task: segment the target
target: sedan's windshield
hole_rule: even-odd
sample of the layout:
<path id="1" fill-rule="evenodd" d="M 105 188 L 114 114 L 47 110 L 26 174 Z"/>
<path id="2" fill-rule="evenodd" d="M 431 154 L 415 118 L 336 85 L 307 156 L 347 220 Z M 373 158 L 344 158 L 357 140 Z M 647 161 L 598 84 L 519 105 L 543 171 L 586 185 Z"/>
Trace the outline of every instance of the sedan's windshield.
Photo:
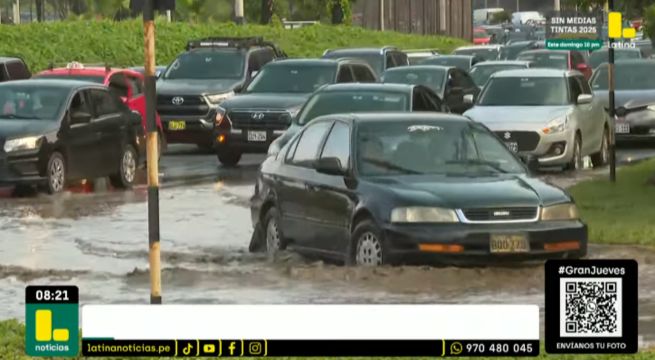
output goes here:
<path id="1" fill-rule="evenodd" d="M 608 52 L 607 48 L 602 50 L 592 52 L 588 60 L 591 67 L 594 68 L 598 67 L 601 63 L 608 62 Z M 632 59 L 637 59 L 641 58 L 641 54 L 639 50 L 615 49 L 614 54 L 615 60 Z"/>
<path id="2" fill-rule="evenodd" d="M 349 113 L 379 111 L 409 111 L 410 107 L 410 101 L 409 94 L 386 91 L 379 91 L 363 90 L 361 91 L 346 91 L 340 92 L 326 91 L 312 96 L 298 116 L 298 122 L 301 126 L 317 117 L 330 114 L 339 113 Z"/>
<path id="3" fill-rule="evenodd" d="M 405 67 L 397 67 L 386 71 L 383 75 L 383 83 L 397 83 L 421 85 L 427 86 L 438 94 L 442 93 L 446 71 L 438 68 L 432 69 Z"/>
<path id="4" fill-rule="evenodd" d="M 539 52 L 540 53 L 523 53 L 518 56 L 517 60 L 529 61 L 531 63 L 531 67 L 536 68 L 545 68 L 562 69 L 564 70 L 569 68 L 568 57 L 566 53 Z"/>
<path id="5" fill-rule="evenodd" d="M 615 64 L 615 90 L 655 90 L 655 63 L 639 64 L 630 63 L 628 64 Z M 596 71 L 591 84 L 593 90 L 608 90 L 608 70 L 607 66 L 601 66 Z"/>
<path id="6" fill-rule="evenodd" d="M 468 48 L 466 49 L 461 49 L 454 51 L 454 54 L 459 55 L 465 55 L 478 56 L 485 60 L 495 60 L 499 58 L 500 48 Z"/>
<path id="7" fill-rule="evenodd" d="M 483 86 L 493 74 L 499 71 L 526 68 L 525 66 L 512 64 L 511 66 L 506 64 L 502 65 L 482 65 L 474 66 L 469 73 L 474 82 L 479 86 Z"/>
<path id="8" fill-rule="evenodd" d="M 60 113 L 66 101 L 69 92 L 64 88 L 52 86 L 16 85 L 0 87 L 0 119 L 19 119 L 42 120 L 51 120 L 58 119 Z"/>
<path id="9" fill-rule="evenodd" d="M 165 79 L 224 79 L 241 78 L 244 72 L 244 61 L 245 55 L 243 52 L 235 50 L 226 50 L 205 49 L 185 53 L 179 56 L 171 65 L 167 70 L 163 77 Z"/>
<path id="10" fill-rule="evenodd" d="M 496 106 L 556 106 L 568 104 L 568 94 L 565 77 L 494 77 L 489 80 L 480 98 L 479 105 Z"/>
<path id="11" fill-rule="evenodd" d="M 320 87 L 325 84 L 333 83 L 336 75 L 336 66 L 328 65 L 286 65 L 277 64 L 264 67 L 247 88 L 247 93 L 309 93 L 313 92 Z"/>
<path id="12" fill-rule="evenodd" d="M 525 168 L 494 135 L 482 127 L 465 122 L 447 121 L 406 121 L 393 122 L 364 122 L 358 125 L 356 155 L 358 172 L 363 176 L 438 174 L 457 176 L 464 176 L 505 173 L 525 173 Z"/>

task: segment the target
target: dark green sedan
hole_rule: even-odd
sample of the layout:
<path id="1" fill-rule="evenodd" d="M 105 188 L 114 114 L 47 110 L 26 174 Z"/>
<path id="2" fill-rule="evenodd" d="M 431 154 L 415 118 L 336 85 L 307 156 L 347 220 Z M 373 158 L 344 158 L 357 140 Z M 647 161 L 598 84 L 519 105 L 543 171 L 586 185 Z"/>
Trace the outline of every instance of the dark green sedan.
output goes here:
<path id="1" fill-rule="evenodd" d="M 251 205 L 252 222 L 255 230 L 250 246 L 251 251 L 265 251 L 274 258 L 278 251 L 288 248 L 350 264 L 374 266 L 401 263 L 521 261 L 548 258 L 582 258 L 587 252 L 587 227 L 580 219 L 572 198 L 563 190 L 530 175 L 535 163 L 531 158 L 522 163 L 487 127 L 459 115 L 433 113 L 374 113 L 336 114 L 319 117 L 309 123 L 282 148 L 278 155 L 267 158 L 261 167 Z"/>

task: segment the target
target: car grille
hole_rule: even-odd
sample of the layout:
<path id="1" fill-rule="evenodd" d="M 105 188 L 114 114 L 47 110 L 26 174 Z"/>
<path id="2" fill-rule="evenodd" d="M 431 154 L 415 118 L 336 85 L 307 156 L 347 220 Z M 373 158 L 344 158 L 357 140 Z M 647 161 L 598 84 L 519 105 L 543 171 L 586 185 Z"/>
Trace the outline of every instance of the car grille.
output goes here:
<path id="1" fill-rule="evenodd" d="M 261 129 L 265 129 L 282 130 L 288 128 L 291 122 L 291 119 L 288 112 L 284 111 L 269 111 L 247 110 L 236 110 L 228 112 L 228 115 L 233 127 L 238 128 Z"/>
<path id="2" fill-rule="evenodd" d="M 496 131 L 495 134 L 499 137 L 501 141 L 508 143 L 517 143 L 518 147 L 518 151 L 531 151 L 535 150 L 538 144 L 540 139 L 540 135 L 536 132 L 526 131 Z"/>
<path id="3" fill-rule="evenodd" d="M 210 108 L 202 96 L 184 96 L 162 95 L 157 96 L 157 110 L 160 115 L 177 116 L 204 116 L 208 114 Z M 173 98 L 177 97 L 184 99 L 182 103 L 178 105 L 173 103 Z"/>
<path id="4" fill-rule="evenodd" d="M 538 207 L 512 207 L 510 208 L 485 208 L 463 209 L 460 211 L 468 221 L 479 222 L 477 221 L 486 222 L 497 222 L 521 220 L 536 220 L 538 213 Z"/>
<path id="5" fill-rule="evenodd" d="M 199 96 L 186 96 L 164 95 L 157 95 L 157 101 L 158 105 L 175 105 L 173 102 L 173 98 L 178 98 L 178 97 L 183 99 L 183 101 L 179 106 L 203 105 L 207 105 L 203 97 Z"/>

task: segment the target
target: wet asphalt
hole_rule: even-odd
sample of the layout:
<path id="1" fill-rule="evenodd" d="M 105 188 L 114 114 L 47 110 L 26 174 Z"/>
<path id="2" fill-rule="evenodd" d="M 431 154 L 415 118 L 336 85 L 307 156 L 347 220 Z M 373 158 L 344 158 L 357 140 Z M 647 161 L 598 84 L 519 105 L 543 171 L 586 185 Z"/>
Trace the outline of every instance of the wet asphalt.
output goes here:
<path id="1" fill-rule="evenodd" d="M 538 304 L 543 307 L 543 265 L 524 265 L 509 267 L 401 267 L 372 269 L 343 267 L 308 260 L 287 252 L 277 263 L 270 263 L 262 255 L 248 253 L 247 248 L 252 231 L 248 204 L 259 163 L 264 159 L 264 155 L 246 155 L 237 169 L 224 169 L 218 165 L 215 155 L 199 153 L 194 146 L 172 145 L 162 158 L 160 203 L 162 258 L 162 288 L 164 303 L 495 303 Z M 0 198 L 0 304 L 0 319 L 24 317 L 24 287 L 30 284 L 74 284 L 80 287 L 81 303 L 147 303 L 149 299 L 148 253 L 146 189 L 143 185 L 129 191 L 97 191 L 93 193 L 68 192 L 54 196 L 31 194 L 22 197 Z M 636 247 L 591 245 L 590 258 L 633 258 L 639 262 L 640 332 L 646 345 L 655 344 L 655 250 Z M 546 172 L 544 179 L 566 188 L 582 179 L 606 175 L 607 169 L 560 174 Z M 632 148 L 618 150 L 617 159 L 621 164 L 655 156 L 655 149 Z"/>

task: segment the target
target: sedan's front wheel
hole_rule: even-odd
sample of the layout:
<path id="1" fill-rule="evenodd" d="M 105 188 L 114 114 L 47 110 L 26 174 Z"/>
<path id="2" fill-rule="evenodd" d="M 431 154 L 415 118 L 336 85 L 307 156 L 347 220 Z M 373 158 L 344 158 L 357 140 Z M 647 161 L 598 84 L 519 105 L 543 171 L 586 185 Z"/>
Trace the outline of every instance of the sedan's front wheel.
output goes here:
<path id="1" fill-rule="evenodd" d="M 352 234 L 352 241 L 354 246 L 353 253 L 348 255 L 352 257 L 348 263 L 353 263 L 358 266 L 379 266 L 387 264 L 388 260 L 387 247 L 382 233 L 372 220 L 366 220 L 359 223 L 355 228 Z"/>
<path id="2" fill-rule="evenodd" d="M 592 154 L 591 159 L 593 167 L 601 167 L 605 165 L 609 162 L 609 131 L 605 128 L 602 135 L 601 146 L 598 153 Z"/>
<path id="3" fill-rule="evenodd" d="M 110 176 L 111 185 L 116 188 L 127 189 L 131 188 L 136 178 L 137 162 L 137 155 L 136 151 L 132 145 L 126 144 L 123 149 L 119 166 L 119 173 Z"/>
<path id="4" fill-rule="evenodd" d="M 53 152 L 49 158 L 47 165 L 47 172 L 46 176 L 47 180 L 47 190 L 49 194 L 57 193 L 63 191 L 65 187 L 67 174 L 66 173 L 66 167 L 64 157 L 61 153 L 57 152 Z"/>

